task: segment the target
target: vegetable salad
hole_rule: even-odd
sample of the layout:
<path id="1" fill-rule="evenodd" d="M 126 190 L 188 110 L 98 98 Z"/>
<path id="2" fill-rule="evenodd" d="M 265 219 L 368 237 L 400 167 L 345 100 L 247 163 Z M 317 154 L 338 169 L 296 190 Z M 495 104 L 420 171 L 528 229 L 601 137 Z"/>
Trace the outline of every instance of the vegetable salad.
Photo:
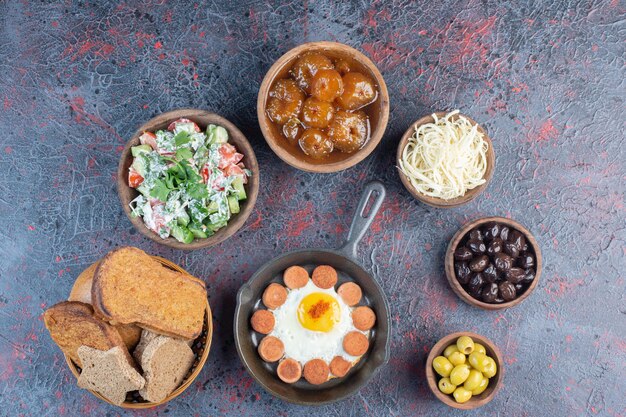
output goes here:
<path id="1" fill-rule="evenodd" d="M 233 215 L 240 212 L 239 202 L 247 198 L 244 186 L 251 173 L 241 161 L 244 156 L 232 145 L 228 143 L 228 131 L 223 127 L 210 124 L 204 133 L 194 121 L 182 118 L 171 123 L 166 130 L 160 130 L 155 133 L 145 131 L 140 138 L 141 145 L 131 147 L 133 161 L 129 169 L 128 184 L 141 193 L 130 204 L 132 215 L 142 217 L 146 226 L 164 239 L 171 236 L 183 243 L 190 243 L 196 238 L 207 238 L 226 225 Z"/>

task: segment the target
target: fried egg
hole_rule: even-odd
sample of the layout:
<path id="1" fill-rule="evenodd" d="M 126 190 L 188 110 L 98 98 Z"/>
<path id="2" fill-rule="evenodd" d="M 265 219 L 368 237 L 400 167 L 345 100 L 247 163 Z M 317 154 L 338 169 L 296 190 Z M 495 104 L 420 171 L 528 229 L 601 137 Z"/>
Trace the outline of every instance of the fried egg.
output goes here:
<path id="1" fill-rule="evenodd" d="M 285 350 L 285 357 L 292 358 L 303 364 L 317 357 L 329 363 L 336 356 L 341 356 L 352 363 L 356 362 L 359 357 L 353 356 L 345 352 L 342 345 L 344 337 L 349 331 L 358 331 L 353 324 L 351 316 L 351 309 L 336 292 L 334 288 L 324 289 L 318 287 L 311 280 L 302 288 L 290 290 L 284 303 L 273 311 L 275 319 L 275 325 L 270 335 L 275 336 L 283 342 Z M 370 332 L 361 332 L 367 336 Z"/>

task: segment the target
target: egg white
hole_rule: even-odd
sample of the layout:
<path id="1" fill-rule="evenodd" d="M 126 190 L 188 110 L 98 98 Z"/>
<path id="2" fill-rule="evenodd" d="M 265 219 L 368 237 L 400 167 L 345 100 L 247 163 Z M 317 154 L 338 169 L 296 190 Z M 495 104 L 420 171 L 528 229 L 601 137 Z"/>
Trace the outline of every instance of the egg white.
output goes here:
<path id="1" fill-rule="evenodd" d="M 283 342 L 285 349 L 285 357 L 291 358 L 303 364 L 317 357 L 329 363 L 336 356 L 340 356 L 352 363 L 356 362 L 359 357 L 350 355 L 344 351 L 342 344 L 345 335 L 351 331 L 359 331 L 354 327 L 351 315 L 352 310 L 336 292 L 334 288 L 324 289 L 318 287 L 310 280 L 305 286 L 299 289 L 289 290 L 285 303 L 273 311 L 275 319 L 275 326 L 270 335 L 275 336 Z M 340 308 L 340 319 L 329 332 L 322 332 L 310 330 L 303 327 L 298 318 L 298 308 L 303 298 L 312 293 L 316 292 L 329 294 L 336 300 Z M 361 332 L 367 336 L 369 332 Z"/>

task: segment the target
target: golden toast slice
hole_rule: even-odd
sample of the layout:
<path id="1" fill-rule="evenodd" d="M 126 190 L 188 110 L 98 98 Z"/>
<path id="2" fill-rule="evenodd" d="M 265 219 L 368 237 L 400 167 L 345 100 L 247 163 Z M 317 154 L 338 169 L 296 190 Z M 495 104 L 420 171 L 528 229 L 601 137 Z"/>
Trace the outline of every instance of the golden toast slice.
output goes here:
<path id="1" fill-rule="evenodd" d="M 92 304 L 91 297 L 91 290 L 94 274 L 100 262 L 100 260 L 87 268 L 77 278 L 68 298 L 69 301 L 78 301 L 89 304 Z M 141 337 L 142 329 L 134 324 L 120 324 L 114 326 L 118 331 L 129 351 L 132 351 L 138 343 Z"/>
<path id="2" fill-rule="evenodd" d="M 122 247 L 111 252 L 104 257 L 95 273 L 92 288 L 92 302 L 96 313 L 108 321 L 118 324 L 134 324 L 157 333 L 189 340 L 197 338 L 202 332 L 207 296 L 204 283 L 196 278 L 167 268 L 141 250 L 133 247 Z"/>
<path id="3" fill-rule="evenodd" d="M 57 304 L 46 310 L 44 314 L 44 323 L 52 338 L 66 355 L 70 357 L 77 365 L 82 366 L 77 350 L 82 345 L 105 351 L 118 346 L 122 348 L 131 362 L 132 360 L 124 342 L 117 330 L 112 326 L 95 316 L 92 307 L 84 302 L 66 301 Z"/>

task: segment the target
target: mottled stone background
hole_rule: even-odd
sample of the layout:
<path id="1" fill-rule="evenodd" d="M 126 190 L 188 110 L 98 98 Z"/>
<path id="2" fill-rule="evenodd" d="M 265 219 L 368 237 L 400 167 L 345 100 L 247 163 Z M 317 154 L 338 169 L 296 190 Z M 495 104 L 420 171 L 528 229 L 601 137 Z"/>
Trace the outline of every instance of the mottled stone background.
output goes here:
<path id="1" fill-rule="evenodd" d="M 350 416 L 463 415 L 438 402 L 428 390 L 422 365 L 429 349 L 442 335 L 459 330 L 472 330 L 492 338 L 505 354 L 506 374 L 503 389 L 491 403 L 471 415 L 502 416 L 625 416 L 626 377 L 625 226 L 626 211 L 625 74 L 626 5 L 621 1 L 398 1 L 388 2 L 280 1 L 43 2 L 0 0 L 0 167 L 0 416 L 115 416 L 132 414 L 107 405 L 79 388 L 42 324 L 43 309 L 65 298 L 80 271 L 117 245 L 134 245 L 177 262 L 206 281 L 217 327 L 209 360 L 195 383 L 179 399 L 136 416 L 254 416 L 303 415 Z M 266 394 L 243 369 L 233 345 L 232 320 L 235 291 L 265 262 L 284 251 L 308 247 L 338 247 L 345 235 L 363 183 L 378 178 L 388 186 L 388 198 L 360 250 L 359 260 L 380 280 L 389 299 L 393 320 L 392 359 L 368 386 L 348 400 L 314 409 L 287 404 Z M 233 121 L 252 141 L 261 169 L 261 192 L 255 210 L 240 233 L 215 248 L 187 253 L 162 247 L 137 234 L 123 213 L 116 194 L 115 173 L 123 143 L 141 123 L 159 113 L 181 107 L 209 108 Z M 381 68 L 391 95 L 391 119 L 384 140 L 370 157 L 351 169 L 332 175 L 315 175 L 291 169 L 272 153 L 258 130 L 255 105 L 260 82 L 271 63 L 293 46 L 312 40 L 337 40 L 362 50 Z M 394 163 L 396 144 L 411 122 L 431 111 L 457 108 L 482 123 L 492 136 L 497 157 L 496 175 L 482 198 L 464 207 L 438 211 L 419 204 L 402 188 Z M 466 305 L 450 290 L 443 273 L 443 257 L 448 240 L 463 223 L 487 215 L 509 216 L 528 226 L 540 241 L 546 266 L 537 290 L 522 305 L 508 311 L 487 312 Z"/>

